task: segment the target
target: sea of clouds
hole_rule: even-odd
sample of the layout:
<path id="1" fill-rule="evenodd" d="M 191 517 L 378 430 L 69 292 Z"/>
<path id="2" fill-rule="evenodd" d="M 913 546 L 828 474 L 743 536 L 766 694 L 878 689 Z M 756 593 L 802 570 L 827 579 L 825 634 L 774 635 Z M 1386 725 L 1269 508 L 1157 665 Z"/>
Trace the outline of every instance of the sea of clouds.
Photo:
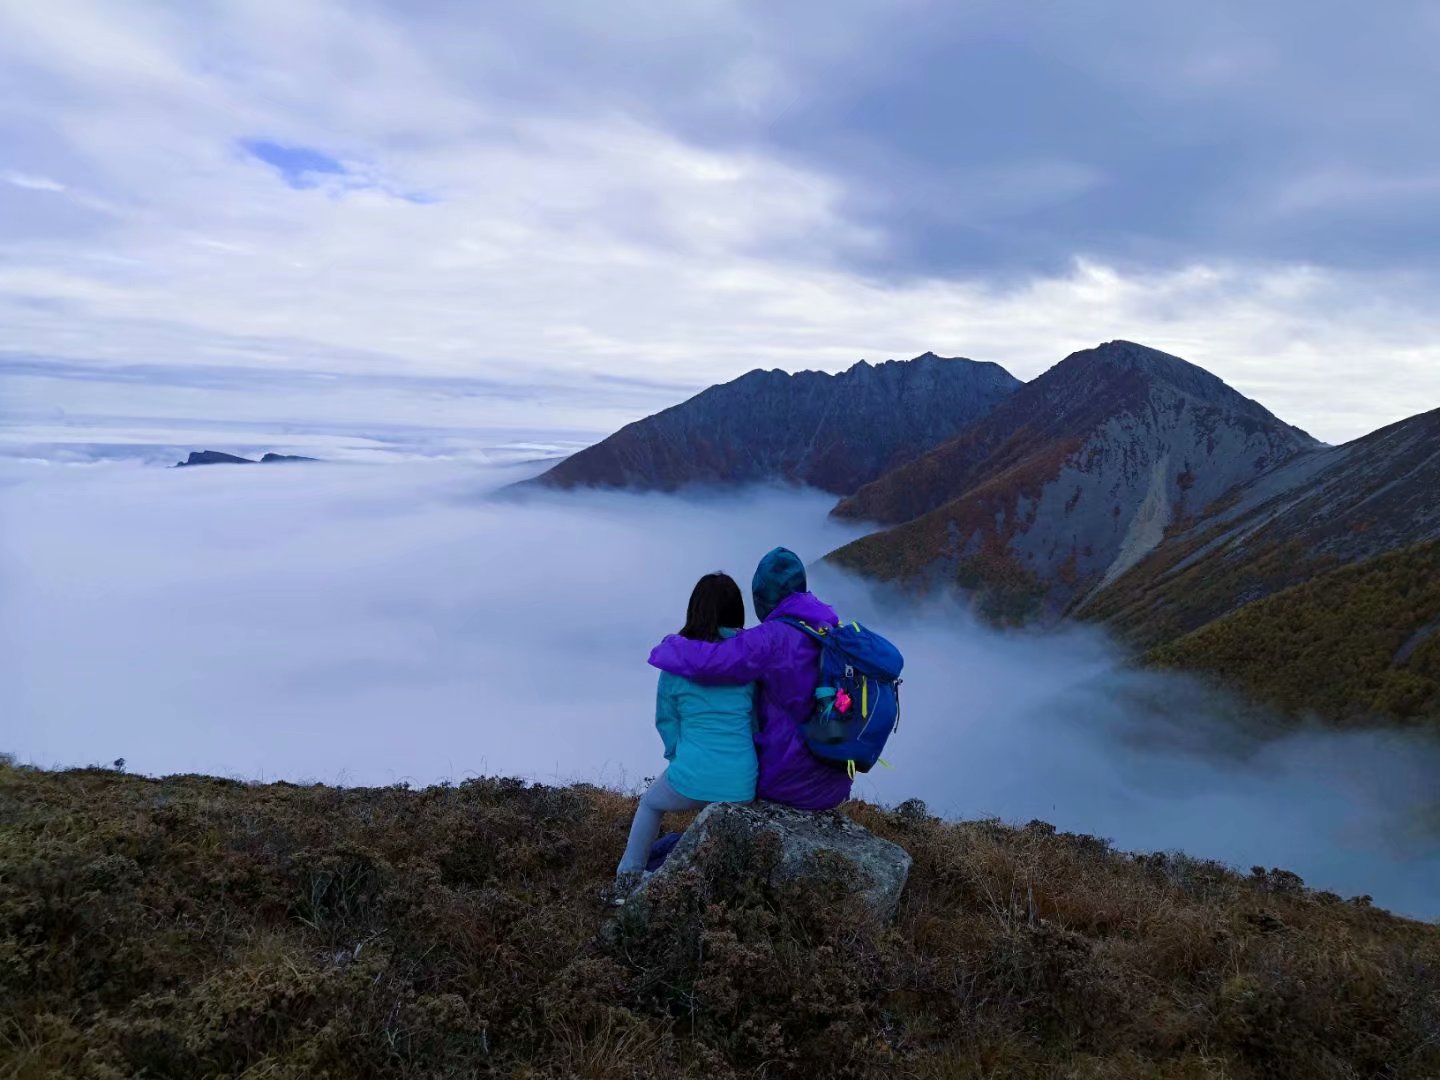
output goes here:
<path id="1" fill-rule="evenodd" d="M 644 664 L 650 646 L 679 625 L 695 577 L 722 568 L 745 583 L 759 555 L 782 543 L 814 561 L 854 533 L 826 519 L 828 497 L 786 489 L 690 498 L 599 493 L 505 496 L 501 488 L 538 470 L 523 442 L 492 454 L 364 456 L 310 465 L 160 469 L 126 457 L 78 465 L 0 457 L 0 749 L 40 766 L 126 761 L 130 770 L 358 784 L 429 783 L 491 773 L 636 787 L 664 765 L 652 723 L 655 672 Z M 1236 865 L 1287 866 L 1314 884 L 1427 918 L 1440 917 L 1440 840 L 1433 826 L 1440 746 L 1412 735 L 1302 731 L 1261 739 L 1236 723 L 1234 705 L 1181 677 L 1132 672 L 1098 632 L 1002 633 L 977 625 L 957 605 L 901 603 L 820 566 L 814 591 L 893 636 L 907 656 L 901 726 L 882 769 L 860 780 L 858 794 L 890 804 L 917 796 L 945 815 L 1047 820 L 1064 829 L 1107 835 L 1125 849 L 1179 849 Z"/>

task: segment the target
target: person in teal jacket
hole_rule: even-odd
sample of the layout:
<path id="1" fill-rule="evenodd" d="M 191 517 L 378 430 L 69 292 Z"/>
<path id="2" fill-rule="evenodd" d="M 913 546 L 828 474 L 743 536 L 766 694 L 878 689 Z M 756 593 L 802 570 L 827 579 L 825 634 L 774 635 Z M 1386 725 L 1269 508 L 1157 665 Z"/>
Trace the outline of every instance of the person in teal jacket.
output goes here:
<path id="1" fill-rule="evenodd" d="M 622 890 L 640 878 L 666 812 L 696 810 L 714 802 L 748 802 L 754 800 L 758 768 L 754 740 L 754 684 L 706 686 L 672 673 L 661 673 L 657 690 L 656 726 L 663 742 L 668 767 L 642 796 L 616 876 Z M 704 575 L 693 590 L 681 636 L 692 640 L 715 642 L 734 635 L 745 623 L 744 601 L 737 583 L 724 573 Z"/>

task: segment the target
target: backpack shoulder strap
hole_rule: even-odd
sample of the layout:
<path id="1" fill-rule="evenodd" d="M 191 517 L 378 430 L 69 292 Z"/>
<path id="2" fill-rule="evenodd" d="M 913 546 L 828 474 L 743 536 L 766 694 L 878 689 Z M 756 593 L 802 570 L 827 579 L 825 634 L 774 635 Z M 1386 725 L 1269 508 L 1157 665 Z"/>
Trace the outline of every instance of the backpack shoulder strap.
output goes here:
<path id="1" fill-rule="evenodd" d="M 786 616 L 778 616 L 776 621 L 784 623 L 800 630 L 817 641 L 823 642 L 827 634 L 828 628 L 817 628 L 799 619 Z"/>

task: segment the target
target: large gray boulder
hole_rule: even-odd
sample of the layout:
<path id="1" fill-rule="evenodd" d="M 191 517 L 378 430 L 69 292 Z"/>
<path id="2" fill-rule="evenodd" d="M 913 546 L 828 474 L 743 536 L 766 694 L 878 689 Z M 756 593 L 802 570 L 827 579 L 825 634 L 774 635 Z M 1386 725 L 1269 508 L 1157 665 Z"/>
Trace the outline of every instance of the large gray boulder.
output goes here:
<path id="1" fill-rule="evenodd" d="M 913 860 L 900 846 L 881 838 L 838 812 L 804 812 L 773 803 L 759 802 L 751 804 L 714 803 L 700 813 L 659 870 L 644 883 L 631 900 L 643 902 L 645 894 L 694 866 L 707 841 L 727 842 L 740 835 L 752 840 L 769 834 L 777 841 L 778 853 L 768 874 L 771 884 L 779 884 L 813 875 L 825 864 L 833 871 L 837 857 L 851 875 L 855 891 L 878 921 L 890 922 L 894 917 Z"/>

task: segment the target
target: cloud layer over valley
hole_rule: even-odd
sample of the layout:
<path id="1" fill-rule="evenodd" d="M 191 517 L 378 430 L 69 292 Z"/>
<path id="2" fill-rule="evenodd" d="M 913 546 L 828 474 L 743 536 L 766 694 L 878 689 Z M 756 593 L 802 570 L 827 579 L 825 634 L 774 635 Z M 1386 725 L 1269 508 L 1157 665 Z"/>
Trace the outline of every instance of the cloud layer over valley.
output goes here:
<path id="1" fill-rule="evenodd" d="M 141 772 L 203 771 L 244 777 L 357 783 L 432 782 L 489 773 L 634 786 L 662 765 L 652 723 L 654 672 L 643 663 L 648 647 L 678 624 L 695 577 L 721 567 L 745 582 L 759 554 L 779 542 L 815 559 L 853 534 L 824 518 L 831 500 L 804 492 L 766 491 L 702 500 L 591 493 L 494 499 L 494 489 L 527 469 L 440 462 L 156 470 L 115 463 L 82 468 L 0 461 L 0 625 L 2 749 L 44 766 L 124 759 Z M 937 813 L 1043 819 L 1138 849 L 1183 848 L 1197 856 L 1289 867 L 1317 886 L 1435 918 L 1440 842 L 1424 823 L 1440 761 L 1436 745 L 1398 735 L 1300 733 L 1265 742 L 1235 726 L 1232 706 L 1181 678 L 1116 672 L 1113 650 L 1095 634 L 1006 635 L 979 628 L 950 606 L 900 607 L 822 569 L 815 587 L 844 610 L 889 631 L 908 655 L 902 724 L 885 769 L 862 780 L 860 794 L 888 803 L 921 796 Z"/>

